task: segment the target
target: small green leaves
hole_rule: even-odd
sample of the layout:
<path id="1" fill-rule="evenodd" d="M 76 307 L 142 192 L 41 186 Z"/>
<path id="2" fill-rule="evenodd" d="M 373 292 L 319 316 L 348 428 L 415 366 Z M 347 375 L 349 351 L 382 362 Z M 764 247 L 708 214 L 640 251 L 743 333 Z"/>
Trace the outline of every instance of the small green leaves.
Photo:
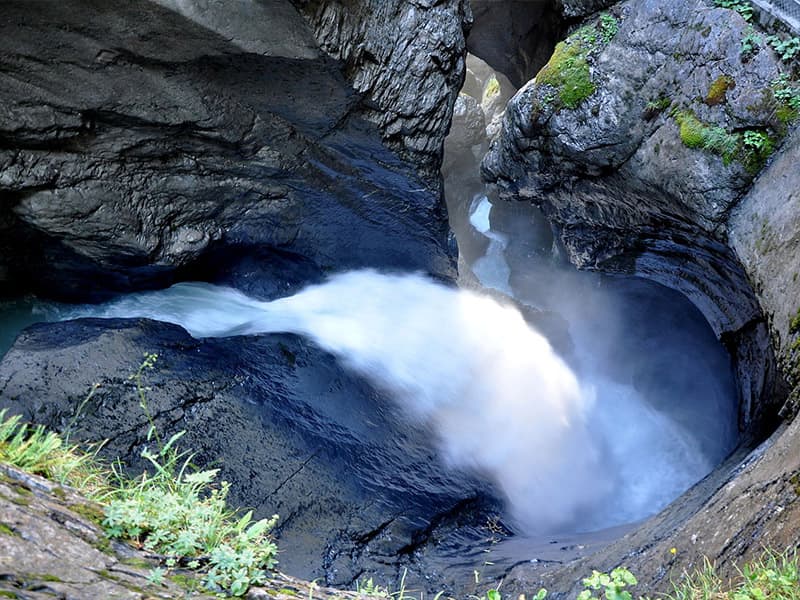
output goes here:
<path id="1" fill-rule="evenodd" d="M 632 595 L 624 588 L 638 584 L 636 579 L 625 567 L 618 567 L 611 571 L 611 573 L 602 573 L 595 570 L 591 575 L 583 580 L 584 585 L 587 589 L 583 591 L 578 595 L 577 600 L 601 600 L 602 597 L 606 600 L 632 600 Z M 601 596 L 596 596 L 591 592 L 603 590 Z"/>

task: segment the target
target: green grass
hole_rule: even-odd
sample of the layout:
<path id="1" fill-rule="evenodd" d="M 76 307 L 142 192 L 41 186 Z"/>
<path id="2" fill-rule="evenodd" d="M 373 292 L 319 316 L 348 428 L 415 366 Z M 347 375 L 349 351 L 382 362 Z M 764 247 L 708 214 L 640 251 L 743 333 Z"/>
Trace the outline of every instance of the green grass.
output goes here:
<path id="1" fill-rule="evenodd" d="M 229 487 L 227 482 L 216 482 L 217 469 L 201 470 L 192 465 L 193 454 L 178 449 L 181 432 L 162 443 L 148 411 L 142 383 L 144 372 L 155 365 L 156 355 L 147 355 L 139 369 L 132 377 L 137 386 L 141 405 L 151 424 L 147 439 L 156 447 L 142 454 L 152 468 L 134 479 L 125 475 L 119 465 L 105 465 L 91 452 L 82 451 L 78 446 L 65 443 L 62 437 L 39 426 L 31 426 L 22 422 L 19 416 L 7 416 L 6 411 L 0 411 L 0 462 L 77 488 L 102 506 L 102 515 L 97 515 L 108 537 L 125 540 L 164 557 L 162 565 L 149 573 L 150 584 L 160 585 L 175 567 L 196 571 L 208 591 L 237 596 L 245 595 L 250 586 L 265 583 L 276 563 L 277 548 L 269 534 L 278 517 L 253 521 L 251 512 L 244 514 L 229 508 L 226 503 Z"/>
<path id="2" fill-rule="evenodd" d="M 800 596 L 800 569 L 796 552 L 787 551 L 782 553 L 765 552 L 762 557 L 744 566 L 737 581 L 730 584 L 723 581 L 710 561 L 706 560 L 703 567 L 690 574 L 686 574 L 681 582 L 675 583 L 673 592 L 663 597 L 667 600 L 798 600 Z"/>

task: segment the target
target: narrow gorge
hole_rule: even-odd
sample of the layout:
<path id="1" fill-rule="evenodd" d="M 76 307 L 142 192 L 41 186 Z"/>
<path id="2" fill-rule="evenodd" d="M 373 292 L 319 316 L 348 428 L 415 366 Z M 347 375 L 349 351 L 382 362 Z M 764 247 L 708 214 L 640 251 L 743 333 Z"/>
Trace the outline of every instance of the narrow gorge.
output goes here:
<path id="1" fill-rule="evenodd" d="M 231 484 L 230 505 L 252 508 L 257 518 L 278 514 L 279 571 L 344 590 L 370 579 L 381 586 L 461 599 L 499 586 L 504 596 L 575 598 L 587 574 L 624 566 L 636 574 L 642 593 L 669 592 L 673 581 L 710 559 L 727 578 L 765 549 L 798 549 L 800 453 L 797 407 L 800 379 L 800 137 L 800 66 L 788 48 L 797 32 L 749 2 L 394 0 L 146 0 L 110 5 L 99 0 L 48 1 L 37 11 L 26 0 L 5 0 L 0 34 L 0 408 L 83 441 L 107 440 L 100 454 L 141 473 L 152 424 L 167 438 L 179 432 L 199 465 L 216 465 Z M 0 590 L 22 596 L 44 577 L 0 557 Z M 130 376 L 150 353 L 159 357 L 146 374 L 148 415 Z"/>

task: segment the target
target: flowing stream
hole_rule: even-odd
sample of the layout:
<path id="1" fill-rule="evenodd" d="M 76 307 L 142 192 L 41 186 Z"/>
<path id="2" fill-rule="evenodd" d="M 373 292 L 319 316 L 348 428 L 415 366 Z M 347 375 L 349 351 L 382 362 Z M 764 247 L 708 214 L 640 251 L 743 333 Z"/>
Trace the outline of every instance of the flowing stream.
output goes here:
<path id="1" fill-rule="evenodd" d="M 724 423 L 710 436 L 719 441 L 710 449 L 668 410 L 659 410 L 632 387 L 590 370 L 578 374 L 555 352 L 546 338 L 528 325 L 516 308 L 469 290 L 446 287 L 417 274 L 385 274 L 367 270 L 340 274 L 291 296 L 268 302 L 257 301 L 234 289 L 202 283 L 180 283 L 165 290 L 132 294 L 104 305 L 51 309 L 50 318 L 103 317 L 146 317 L 178 324 L 198 338 L 285 332 L 304 334 L 390 395 L 408 419 L 432 430 L 445 461 L 453 467 L 471 470 L 491 480 L 506 499 L 511 520 L 522 533 L 590 531 L 639 520 L 655 512 L 711 470 L 733 441 L 723 435 Z"/>

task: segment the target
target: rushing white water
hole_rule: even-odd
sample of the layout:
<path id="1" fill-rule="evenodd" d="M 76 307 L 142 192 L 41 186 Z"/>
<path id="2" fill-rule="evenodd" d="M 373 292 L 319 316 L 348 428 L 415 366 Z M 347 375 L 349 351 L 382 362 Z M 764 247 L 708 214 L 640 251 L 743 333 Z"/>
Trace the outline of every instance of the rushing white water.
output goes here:
<path id="1" fill-rule="evenodd" d="M 492 480 L 507 499 L 510 511 L 523 531 L 590 530 L 637 520 L 655 512 L 713 467 L 689 432 L 642 400 L 632 388 L 616 384 L 600 376 L 586 375 L 583 386 L 542 335 L 529 327 L 516 309 L 474 292 L 446 287 L 415 274 L 389 275 L 367 270 L 341 274 L 289 297 L 263 303 L 233 289 L 199 283 L 182 283 L 162 291 L 133 294 L 106 305 L 83 308 L 60 316 L 148 317 L 181 325 L 196 337 L 292 332 L 306 336 L 390 394 L 407 417 L 433 430 L 443 457 L 454 467 L 475 470 Z"/>
<path id="2" fill-rule="evenodd" d="M 386 275 L 371 271 L 356 271 L 332 277 L 328 282 L 307 288 L 296 295 L 271 302 L 258 302 L 232 289 L 202 284 L 179 284 L 163 291 L 130 295 L 111 304 L 90 309 L 92 316 L 119 317 L 150 317 L 182 325 L 196 337 L 287 331 L 306 335 L 392 395 L 408 417 L 432 427 L 444 458 L 453 466 L 475 470 L 492 479 L 507 498 L 512 512 L 525 530 L 536 531 L 570 527 L 611 491 L 612 479 L 601 451 L 603 441 L 591 433 L 586 419 L 592 403 L 592 390 L 584 390 L 544 337 L 527 326 L 517 310 L 472 292 L 445 287 L 418 275 Z"/>
<path id="3" fill-rule="evenodd" d="M 471 267 L 473 272 L 485 287 L 493 288 L 509 295 L 514 295 L 509 284 L 510 269 L 503 255 L 508 243 L 506 236 L 491 230 L 490 219 L 491 205 L 487 197 L 483 195 L 474 197 L 469 216 L 469 222 L 475 229 L 489 239 L 489 244 L 484 255 L 476 260 Z"/>

